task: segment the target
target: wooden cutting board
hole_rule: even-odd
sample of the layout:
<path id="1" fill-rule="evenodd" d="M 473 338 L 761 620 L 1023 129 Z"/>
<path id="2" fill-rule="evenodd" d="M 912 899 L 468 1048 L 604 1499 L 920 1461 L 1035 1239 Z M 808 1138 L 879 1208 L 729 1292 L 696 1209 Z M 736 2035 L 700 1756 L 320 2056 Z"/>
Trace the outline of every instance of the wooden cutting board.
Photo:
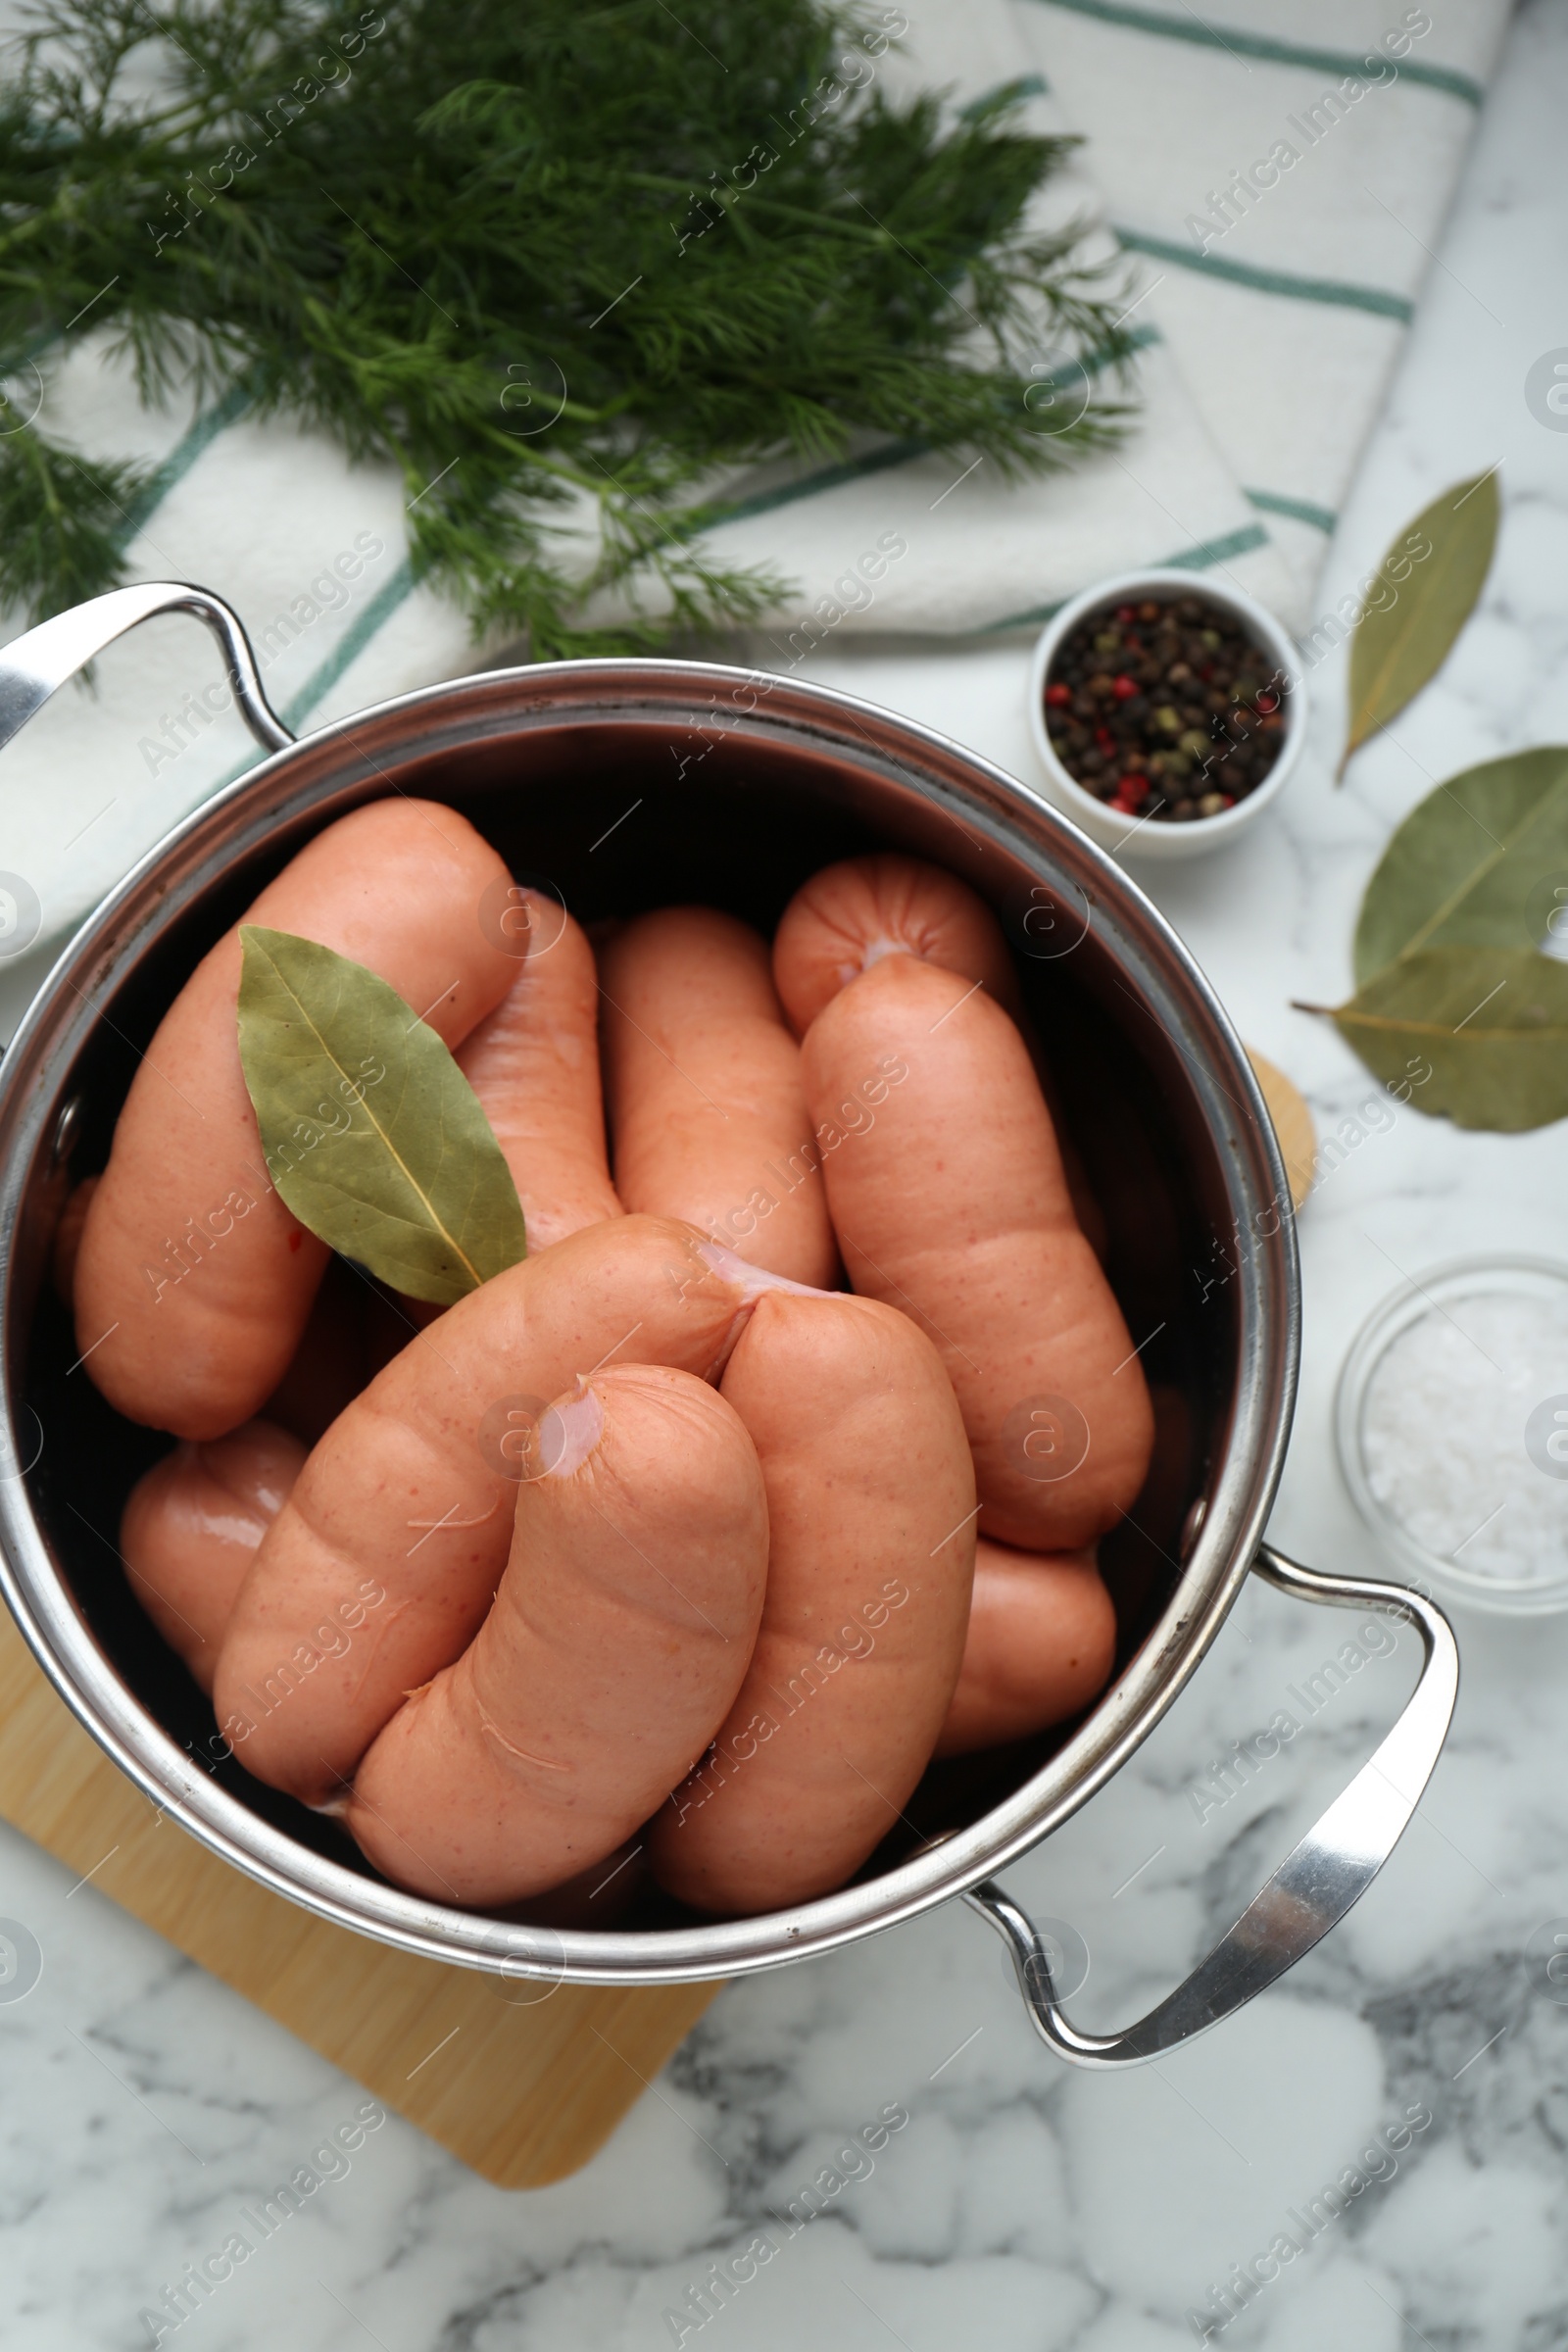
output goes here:
<path id="1" fill-rule="evenodd" d="M 539 2186 L 575 2172 L 600 2148 L 717 1992 L 716 1984 L 618 1990 L 514 1983 L 402 1953 L 313 1916 L 231 1869 L 155 1808 L 77 1725 L 38 1669 L 9 1613 L 0 1605 L 0 1815 L 365 2085 L 370 2092 L 498 2186 Z"/>
<path id="2" fill-rule="evenodd" d="M 1294 1207 L 1299 1211 L 1312 1189 L 1316 1173 L 1317 1140 L 1310 1109 L 1295 1084 L 1269 1060 L 1251 1049 L 1246 1050 L 1273 1122 L 1285 1164 Z"/>

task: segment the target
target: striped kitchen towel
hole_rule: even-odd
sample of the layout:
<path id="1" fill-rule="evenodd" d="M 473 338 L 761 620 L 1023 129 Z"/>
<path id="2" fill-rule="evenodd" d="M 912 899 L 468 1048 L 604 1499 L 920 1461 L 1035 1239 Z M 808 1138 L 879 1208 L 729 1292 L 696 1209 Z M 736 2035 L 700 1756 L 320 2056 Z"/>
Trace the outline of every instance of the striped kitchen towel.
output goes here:
<path id="1" fill-rule="evenodd" d="M 1112 0 L 1015 0 L 1019 23 L 1068 120 L 1088 138 L 1088 161 L 1122 244 L 1147 261 L 1147 290 L 1137 316 L 1157 328 L 1201 415 L 1291 566 L 1298 591 L 1285 616 L 1300 625 L 1343 499 L 1400 350 L 1507 24 L 1510 0 L 1464 0 L 1460 7 L 1402 6 L 1402 0 L 1258 0 L 1215 14 L 1172 0 L 1149 7 Z M 1470 287 L 1479 334 L 1497 324 L 1482 287 Z"/>
<path id="2" fill-rule="evenodd" d="M 1307 567 L 1276 535 L 1331 516 L 1396 348 L 1424 255 L 1451 190 L 1480 80 L 1494 48 L 1503 0 L 1472 0 L 1463 25 L 1414 34 L 1395 77 L 1339 102 L 1345 114 L 1266 195 L 1253 163 L 1320 104 L 1326 75 L 1371 47 L 1373 17 L 1354 0 L 1271 0 L 1247 30 L 1179 31 L 1198 19 L 1073 0 L 905 0 L 906 28 L 878 61 L 887 88 L 947 87 L 956 108 L 1005 86 L 1019 94 L 1030 127 L 1090 129 L 1079 171 L 1044 192 L 1041 219 L 1082 218 L 1089 250 L 1117 258 L 1107 217 L 1120 234 L 1140 353 L 1142 414 L 1123 447 L 1054 476 L 1008 489 L 983 462 L 966 467 L 908 446 L 869 449 L 834 467 L 761 469 L 727 481 L 728 517 L 712 536 L 726 559 L 772 563 L 796 584 L 769 633 L 781 667 L 795 667 L 833 629 L 957 636 L 1030 628 L 1092 578 L 1139 564 L 1220 564 L 1294 621 L 1305 615 Z M 228 597 L 256 638 L 270 698 L 295 730 L 476 664 L 464 620 L 407 569 L 401 486 L 386 469 L 348 466 L 329 443 L 250 417 L 240 397 L 211 411 L 143 412 L 105 338 L 45 374 L 49 423 L 83 448 L 156 463 L 155 490 L 123 526 L 130 577 L 191 577 Z M 103 657 L 93 693 L 60 695 L 7 752 L 0 775 L 0 868 L 22 876 L 40 903 L 39 939 L 59 936 L 168 826 L 258 756 L 227 703 L 215 651 L 186 618 L 151 623 Z M 1367 223 L 1392 205 L 1416 260 Z M 1369 176 L 1383 211 L 1356 193 Z"/>

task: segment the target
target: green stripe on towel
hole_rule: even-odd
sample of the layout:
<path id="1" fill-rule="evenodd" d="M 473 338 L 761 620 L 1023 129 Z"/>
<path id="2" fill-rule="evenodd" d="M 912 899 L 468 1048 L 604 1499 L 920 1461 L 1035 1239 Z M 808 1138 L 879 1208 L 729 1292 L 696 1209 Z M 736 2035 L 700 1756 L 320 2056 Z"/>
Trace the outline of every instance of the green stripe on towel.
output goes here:
<path id="1" fill-rule="evenodd" d="M 291 732 L 299 733 L 326 694 L 412 592 L 416 581 L 406 559 L 356 617 L 344 634 L 278 714 Z M 227 788 L 270 755 L 258 745 L 212 786 L 208 799 Z"/>
<path id="2" fill-rule="evenodd" d="M 1117 224 L 1114 233 L 1127 249 L 1231 284 L 1291 299 L 1359 310 L 1409 324 L 1415 308 L 1407 298 L 1381 289 L 1256 267 L 1199 252 L 1193 245 L 1159 238 Z"/>
<path id="3" fill-rule="evenodd" d="M 1359 77 L 1369 61 L 1369 53 L 1322 49 L 1226 25 L 1218 28 L 1194 16 L 1175 17 L 1151 9 L 1117 4 L 1117 0 L 1042 0 L 1046 4 L 1115 25 L 1278 64 Z M 1399 77 L 1479 107 L 1485 94 L 1481 84 L 1455 69 L 1391 57 Z"/>
<path id="4" fill-rule="evenodd" d="M 1149 568 L 1201 570 L 1220 564 L 1231 559 L 1268 544 L 1268 534 L 1260 524 L 1248 524 L 1159 560 Z M 964 634 L 972 636 L 997 634 L 1032 625 L 1045 625 L 1071 600 L 1065 599 L 1005 616 Z"/>
<path id="5" fill-rule="evenodd" d="M 701 521 L 685 528 L 677 518 L 672 526 L 673 535 L 685 536 L 779 510 L 784 507 L 916 461 L 931 454 L 926 444 L 915 439 L 894 441 L 858 458 L 834 464 L 744 499 L 701 510 Z M 1157 328 L 1146 325 L 1130 330 L 1125 339 L 1129 354 L 1152 347 L 1162 340 Z M 1096 377 L 1113 363 L 1111 354 L 1101 349 L 1085 355 L 1085 371 Z"/>
<path id="6" fill-rule="evenodd" d="M 1251 551 L 1268 543 L 1268 533 L 1258 524 L 1247 524 L 1165 559 L 1161 567 L 1200 570 L 1221 564 L 1229 559 Z"/>
<path id="7" fill-rule="evenodd" d="M 1018 76 L 983 94 L 957 110 L 957 120 L 972 122 L 1034 97 L 1050 94 L 1050 85 L 1042 74 L 1035 73 Z"/>
<path id="8" fill-rule="evenodd" d="M 366 606 L 280 713 L 289 730 L 297 732 L 334 685 L 412 592 L 416 583 L 410 563 L 406 558 Z"/>
<path id="9" fill-rule="evenodd" d="M 165 461 L 152 472 L 140 497 L 130 507 L 112 538 L 121 549 L 133 542 L 158 507 L 181 481 L 209 446 L 249 408 L 253 395 L 250 387 L 242 382 L 234 386 L 213 407 L 199 414 Z"/>
<path id="10" fill-rule="evenodd" d="M 1331 536 L 1337 526 L 1337 516 L 1332 511 L 1308 501 L 1244 486 L 1244 494 L 1252 505 L 1261 511 L 1285 516 L 1312 526 Z"/>
<path id="11" fill-rule="evenodd" d="M 805 498 L 810 497 L 910 463 L 928 454 L 926 445 L 916 439 L 894 441 L 861 457 L 841 462 L 740 500 L 707 510 L 698 528 L 702 530 L 770 513 Z M 677 522 L 674 527 L 676 536 L 694 535 Z"/>

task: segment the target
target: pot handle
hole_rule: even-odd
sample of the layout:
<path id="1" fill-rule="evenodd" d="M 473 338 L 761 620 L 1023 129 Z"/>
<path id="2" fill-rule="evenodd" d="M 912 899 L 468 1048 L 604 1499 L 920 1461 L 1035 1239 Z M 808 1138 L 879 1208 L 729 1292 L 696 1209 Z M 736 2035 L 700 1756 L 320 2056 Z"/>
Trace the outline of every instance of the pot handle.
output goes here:
<path id="1" fill-rule="evenodd" d="M 1440 1755 L 1457 1695 L 1459 1654 L 1447 1618 L 1429 1599 L 1404 1587 L 1323 1574 L 1297 1564 L 1264 1544 L 1252 1563 L 1255 1570 L 1284 1592 L 1317 1603 L 1374 1609 L 1414 1621 L 1425 1648 L 1421 1677 L 1399 1719 L 1362 1769 L 1280 1866 L 1257 1896 L 1187 1981 L 1136 2025 L 1118 2034 L 1082 2034 L 1067 2021 L 1053 1990 L 1049 1942 L 995 1880 L 984 1882 L 964 1898 L 999 1931 L 1009 1948 L 1024 1997 L 1039 2034 L 1063 2060 L 1087 2068 L 1112 2068 L 1154 2060 L 1230 2015 L 1282 1976 L 1344 1917 L 1374 1878 L 1410 1820 Z"/>
<path id="2" fill-rule="evenodd" d="M 269 751 L 282 750 L 296 740 L 268 704 L 248 636 L 238 616 L 227 605 L 205 589 L 183 582 L 153 582 L 118 588 L 42 622 L 0 649 L 0 746 L 2 750 L 61 685 L 125 631 L 156 614 L 176 611 L 190 612 L 205 622 L 219 641 L 235 701 L 254 736 Z"/>

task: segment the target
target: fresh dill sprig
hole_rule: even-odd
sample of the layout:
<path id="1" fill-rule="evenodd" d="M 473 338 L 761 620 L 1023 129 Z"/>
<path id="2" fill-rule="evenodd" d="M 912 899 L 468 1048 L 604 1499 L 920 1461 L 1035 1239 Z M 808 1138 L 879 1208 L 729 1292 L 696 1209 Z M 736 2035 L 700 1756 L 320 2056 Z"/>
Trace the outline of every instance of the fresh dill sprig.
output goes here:
<path id="1" fill-rule="evenodd" d="M 253 410 L 325 431 L 351 459 L 391 461 L 405 481 L 414 570 L 460 601 L 476 629 L 524 631 L 536 657 L 639 647 L 764 615 L 785 591 L 777 576 L 716 562 L 701 537 L 715 468 L 788 458 L 828 463 L 873 436 L 987 455 L 1011 478 L 1057 466 L 1115 434 L 1122 406 L 1096 399 L 1077 421 L 1048 433 L 1025 402 L 1045 364 L 1124 366 L 1129 350 L 1102 272 L 1075 263 L 1076 228 L 1046 236 L 1027 224 L 1031 196 L 1059 170 L 1072 141 L 1025 135 L 1005 99 L 953 121 L 932 96 L 898 105 L 884 96 L 877 66 L 904 20 L 819 0 L 684 0 L 679 20 L 656 0 L 395 0 L 348 14 L 343 0 L 46 0 L 0 93 L 0 375 L 15 396 L 30 367 L 108 327 L 148 404 L 189 385 L 211 400 L 244 386 Z M 146 480 L 131 467 L 88 464 L 31 422 L 0 431 L 0 600 L 41 615 L 114 583 Z M 613 588 L 633 620 L 595 627 L 593 599 Z"/>

